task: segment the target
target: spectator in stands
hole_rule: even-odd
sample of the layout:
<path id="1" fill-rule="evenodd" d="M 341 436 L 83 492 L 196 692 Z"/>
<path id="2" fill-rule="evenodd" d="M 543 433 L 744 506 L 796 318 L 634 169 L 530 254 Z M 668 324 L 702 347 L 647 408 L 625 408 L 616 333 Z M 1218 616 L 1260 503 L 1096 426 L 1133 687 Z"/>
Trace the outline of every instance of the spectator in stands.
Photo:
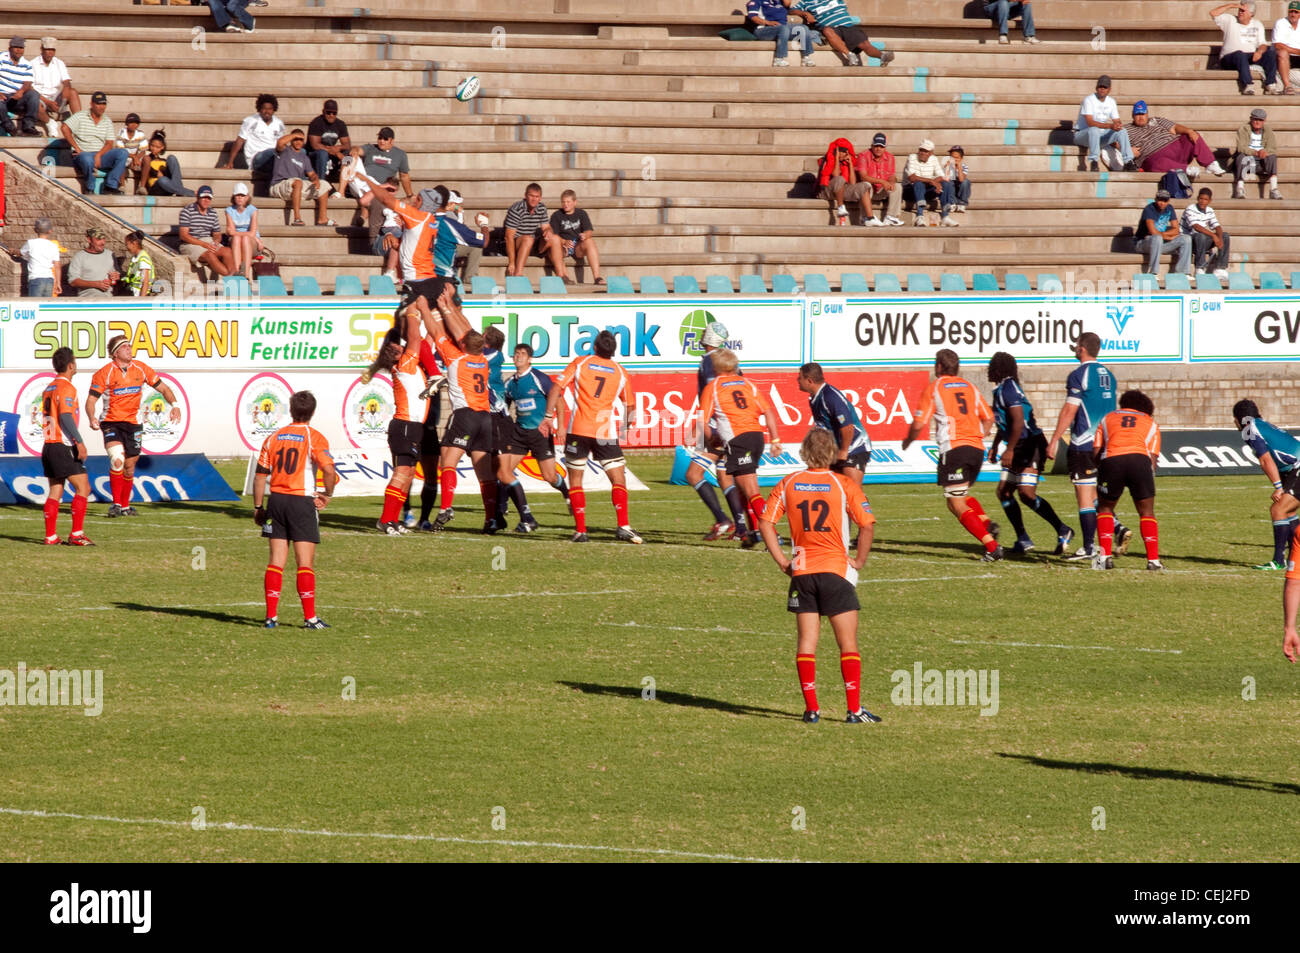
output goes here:
<path id="1" fill-rule="evenodd" d="M 233 272 L 242 271 L 249 282 L 253 282 L 252 265 L 254 257 L 262 251 L 263 246 L 258 227 L 258 209 L 252 204 L 248 184 L 241 182 L 235 184 L 232 190 L 231 205 L 224 211 L 225 232 L 229 246 L 233 254 Z"/>
<path id="2" fill-rule="evenodd" d="M 350 153 L 351 145 L 348 127 L 338 116 L 338 103 L 331 99 L 324 102 L 321 115 L 313 119 L 307 128 L 307 142 L 308 152 L 317 175 L 322 179 L 329 179 L 331 159 L 333 163 L 334 182 L 340 178 L 343 158 Z"/>
<path id="3" fill-rule="evenodd" d="M 853 164 L 858 180 L 872 186 L 868 205 L 859 200 L 861 209 L 861 224 L 874 227 L 904 225 L 901 219 L 902 191 L 896 177 L 896 160 L 894 155 L 887 151 L 887 136 L 882 132 L 877 132 L 873 138 L 871 147 L 865 152 L 858 154 Z M 880 210 L 880 216 L 875 212 L 878 205 Z"/>
<path id="4" fill-rule="evenodd" d="M 285 134 L 285 125 L 276 115 L 278 108 L 278 99 L 274 94 L 262 93 L 256 99 L 256 112 L 243 120 L 238 137 L 231 145 L 224 169 L 235 169 L 235 161 L 242 149 L 245 166 L 256 176 L 269 174 L 275 161 Z"/>
<path id="5" fill-rule="evenodd" d="M 577 264 L 584 260 L 591 265 L 594 285 L 605 285 L 605 280 L 600 274 L 599 254 L 593 236 L 594 229 L 588 214 L 577 206 L 576 191 L 566 189 L 561 195 L 561 208 L 551 215 L 549 223 L 551 231 L 559 237 L 561 249 L 561 258 L 572 256 Z M 564 273 L 560 272 L 563 279 Z"/>
<path id="6" fill-rule="evenodd" d="M 1285 16 L 1277 20 L 1274 26 L 1271 38 L 1277 61 L 1279 78 L 1284 85 L 1283 93 L 1287 95 L 1297 95 L 1296 80 L 1291 63 L 1292 54 L 1298 57 L 1297 67 L 1300 67 L 1300 0 L 1292 0 L 1288 4 Z M 1300 69 L 1296 69 L 1295 73 L 1300 73 Z"/>
<path id="7" fill-rule="evenodd" d="M 943 191 L 941 198 L 941 205 L 950 210 L 947 214 L 954 213 L 965 213 L 971 195 L 971 186 L 968 167 L 965 162 L 964 148 L 959 145 L 950 147 L 947 156 L 941 162 L 944 176 Z"/>
<path id="8" fill-rule="evenodd" d="M 56 39 L 48 35 L 42 39 L 40 55 L 28 61 L 33 71 L 32 83 L 39 100 L 39 121 L 46 123 L 50 137 L 59 137 L 59 123 L 65 109 L 71 114 L 81 110 L 80 96 L 73 85 L 67 68 L 63 61 L 56 56 Z"/>
<path id="9" fill-rule="evenodd" d="M 1018 17 L 1021 19 L 1024 42 L 1031 44 L 1040 43 L 1035 34 L 1031 2 L 1009 2 L 1009 0 L 992 0 L 992 2 L 983 2 L 983 8 L 986 16 L 990 17 L 999 32 L 998 44 L 1009 45 L 1009 21 Z"/>
<path id="10" fill-rule="evenodd" d="M 249 5 L 266 5 L 255 0 L 206 0 L 215 22 L 216 30 L 237 33 L 254 33 L 256 19 L 246 11 Z"/>
<path id="11" fill-rule="evenodd" d="M 14 136 L 20 134 L 8 113 L 13 112 L 22 119 L 21 134 L 25 136 L 37 136 L 36 126 L 40 112 L 40 99 L 33 85 L 33 70 L 31 64 L 22 58 L 25 47 L 25 37 L 14 36 L 10 42 L 7 55 L 0 57 L 0 126 L 7 135 Z"/>
<path id="12" fill-rule="evenodd" d="M 1244 178 L 1252 173 L 1257 175 L 1262 199 L 1265 186 L 1269 189 L 1269 199 L 1281 200 L 1283 197 L 1277 186 L 1277 142 L 1275 133 L 1266 126 L 1267 114 L 1265 110 L 1258 108 L 1251 110 L 1248 122 L 1237 130 L 1233 163 L 1235 183 L 1234 198 L 1245 198 Z"/>
<path id="13" fill-rule="evenodd" d="M 1158 274 L 1159 262 L 1162 255 L 1170 253 L 1170 273 L 1174 271 L 1176 261 L 1178 272 L 1191 275 L 1191 237 L 1181 233 L 1176 209 L 1171 204 L 1171 194 L 1162 188 L 1157 192 L 1154 200 L 1145 207 L 1137 225 L 1135 242 L 1137 251 L 1145 256 L 1145 273 Z"/>
<path id="14" fill-rule="evenodd" d="M 1108 74 L 1098 78 L 1095 92 L 1083 100 L 1075 125 L 1075 144 L 1086 148 L 1089 171 L 1099 171 L 1099 161 L 1102 148 L 1116 147 L 1119 151 L 1124 171 L 1137 171 L 1137 166 L 1123 122 L 1120 118 L 1116 102 L 1110 95 L 1112 81 Z"/>
<path id="15" fill-rule="evenodd" d="M 798 0 L 788 6 L 788 12 L 803 20 L 805 24 L 820 31 L 834 51 L 850 66 L 867 65 L 867 57 L 877 57 L 883 66 L 888 65 L 896 57 L 892 51 L 884 51 L 872 45 L 865 30 L 861 28 L 859 19 L 850 14 L 844 0 Z"/>
<path id="16" fill-rule="evenodd" d="M 146 193 L 153 196 L 164 196 L 171 195 L 192 197 L 194 192 L 184 187 L 180 165 L 175 157 L 167 154 L 165 130 L 159 129 L 154 131 L 147 144 L 147 150 L 141 171 L 141 177 Z"/>
<path id="17" fill-rule="evenodd" d="M 62 294 L 60 271 L 60 250 L 58 244 L 52 240 L 53 224 L 49 217 L 36 218 L 33 227 L 36 236 L 28 241 L 20 248 L 20 254 L 27 266 L 27 294 L 31 297 L 53 297 Z"/>
<path id="18" fill-rule="evenodd" d="M 221 233 L 221 223 L 217 214 L 212 208 L 213 191 L 209 185 L 203 185 L 198 189 L 196 201 L 182 208 L 179 219 L 180 251 L 197 265 L 206 265 L 216 277 L 230 275 L 233 271 L 233 253 L 231 249 L 220 244 L 218 238 Z"/>
<path id="19" fill-rule="evenodd" d="M 1255 0 L 1242 0 L 1224 4 L 1210 11 L 1210 17 L 1223 32 L 1219 61 L 1219 68 L 1237 70 L 1239 91 L 1244 95 L 1254 95 L 1251 64 L 1259 65 L 1265 73 L 1265 93 L 1280 93 L 1282 88 L 1277 85 L 1277 53 L 1266 43 L 1263 23 L 1254 19 Z"/>
<path id="20" fill-rule="evenodd" d="M 915 204 L 914 226 L 923 226 L 927 225 L 925 212 L 930 201 L 938 201 L 943 197 L 944 179 L 942 163 L 934 154 L 934 142 L 925 138 L 919 143 L 917 152 L 909 155 L 903 170 L 904 187 L 909 190 Z M 951 218 L 949 207 L 941 207 L 941 221 L 943 225 L 950 226 L 958 224 Z"/>
<path id="21" fill-rule="evenodd" d="M 93 193 L 94 170 L 104 170 L 106 174 L 102 194 L 122 195 L 121 186 L 128 162 L 128 155 L 125 150 L 114 147 L 115 136 L 111 119 L 107 115 L 107 97 L 101 90 L 92 93 L 90 107 L 71 115 L 61 126 L 63 138 L 69 143 L 74 167 L 83 181 L 83 193 Z"/>
<path id="22" fill-rule="evenodd" d="M 1138 159 L 1142 171 L 1161 173 L 1188 168 L 1193 159 L 1214 175 L 1223 175 L 1226 171 L 1219 164 L 1205 141 L 1195 129 L 1161 117 L 1149 115 L 1148 103 L 1140 99 L 1133 106 L 1131 123 L 1125 127 L 1132 151 Z"/>
<path id="23" fill-rule="evenodd" d="M 522 275 L 530 253 L 546 258 L 565 284 L 572 284 L 565 271 L 561 251 L 560 239 L 551 229 L 548 219 L 548 210 L 542 201 L 542 188 L 537 182 L 527 185 L 524 198 L 511 205 L 506 214 L 504 225 L 508 264 L 507 275 Z"/>
<path id="24" fill-rule="evenodd" d="M 820 160 L 818 183 L 820 187 L 818 197 L 828 201 L 833 219 L 840 225 L 849 225 L 849 215 L 846 202 L 861 202 L 863 197 L 871 193 L 873 187 L 868 183 L 860 181 L 855 164 L 856 158 L 851 140 L 839 137 L 830 144 L 824 157 Z"/>
<path id="25" fill-rule="evenodd" d="M 113 256 L 106 248 L 108 234 L 101 228 L 92 226 L 86 230 L 87 246 L 72 257 L 68 270 L 69 286 L 77 291 L 77 296 L 85 298 L 109 298 L 120 275 L 116 268 Z"/>
<path id="26" fill-rule="evenodd" d="M 812 66 L 813 44 L 812 30 L 802 23 L 790 24 L 786 4 L 779 0 L 748 0 L 745 13 L 745 23 L 757 40 L 776 40 L 775 54 L 772 65 L 776 67 L 789 67 L 788 54 L 790 40 L 794 37 L 801 47 L 801 65 Z"/>
<path id="27" fill-rule="evenodd" d="M 1208 188 L 1201 188 L 1198 193 L 1196 203 L 1187 205 L 1180 222 L 1182 234 L 1191 238 L 1192 256 L 1197 274 L 1212 273 L 1222 281 L 1228 280 L 1230 237 L 1224 230 L 1211 206 L 1212 190 Z"/>
<path id="28" fill-rule="evenodd" d="M 304 227 L 305 223 L 301 218 L 301 202 L 303 198 L 316 201 L 315 224 L 319 226 L 332 226 L 336 224 L 327 214 L 327 203 L 333 187 L 317 175 L 304 149 L 306 138 L 302 129 L 293 129 L 278 145 L 271 178 L 270 195 L 275 198 L 284 200 L 290 205 L 292 212 L 291 225 Z"/>
<path id="29" fill-rule="evenodd" d="M 143 169 L 148 139 L 140 128 L 141 120 L 137 113 L 129 113 L 124 120 L 124 125 L 117 135 L 114 146 L 125 151 L 128 156 L 126 177 L 135 180 L 136 186 L 135 191 L 139 192 L 139 182 Z"/>
<path id="30" fill-rule="evenodd" d="M 368 144 L 363 147 L 364 170 L 369 177 L 381 184 L 385 184 L 396 178 L 400 181 L 401 187 L 407 201 L 415 201 L 415 194 L 411 183 L 409 160 L 406 153 L 394 145 L 395 135 L 392 128 L 385 126 L 379 130 L 376 144 Z"/>
<path id="31" fill-rule="evenodd" d="M 137 230 L 127 234 L 123 240 L 129 257 L 124 262 L 124 273 L 120 282 L 132 296 L 147 296 L 151 294 L 155 270 L 153 260 L 144 246 L 145 232 Z"/>

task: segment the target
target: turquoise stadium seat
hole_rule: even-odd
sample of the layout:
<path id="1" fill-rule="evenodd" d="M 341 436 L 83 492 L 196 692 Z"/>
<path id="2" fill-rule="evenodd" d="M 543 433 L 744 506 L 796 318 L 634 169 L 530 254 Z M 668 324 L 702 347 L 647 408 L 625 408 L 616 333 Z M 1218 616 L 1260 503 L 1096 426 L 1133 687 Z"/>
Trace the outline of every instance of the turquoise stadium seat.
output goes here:
<path id="1" fill-rule="evenodd" d="M 903 289 L 902 283 L 896 274 L 892 273 L 875 273 L 873 276 L 874 288 L 877 293 L 901 293 Z"/>
<path id="2" fill-rule="evenodd" d="M 762 276 L 755 274 L 742 274 L 739 280 L 739 289 L 742 294 L 767 294 L 767 288 Z"/>
<path id="3" fill-rule="evenodd" d="M 1202 290 L 1213 291 L 1222 290 L 1222 285 L 1218 277 L 1212 274 L 1199 274 L 1195 276 L 1195 284 L 1196 290 Z"/>
<path id="4" fill-rule="evenodd" d="M 784 295 L 799 294 L 799 286 L 794 276 L 787 274 L 774 274 L 772 278 L 772 290 L 774 294 Z"/>
<path id="5" fill-rule="evenodd" d="M 480 275 L 475 275 L 471 282 L 471 293 L 474 295 L 493 295 L 497 293 L 498 287 L 496 283 L 492 278 Z"/>
<path id="6" fill-rule="evenodd" d="M 947 292 L 965 292 L 967 288 L 964 278 L 959 274 L 945 272 L 940 274 L 940 291 Z"/>
<path id="7" fill-rule="evenodd" d="M 996 276 L 991 273 L 975 273 L 972 279 L 972 290 L 977 291 L 996 291 L 1000 290 Z"/>
<path id="8" fill-rule="evenodd" d="M 1229 273 L 1228 289 L 1233 290 L 1254 290 L 1254 285 L 1253 280 L 1248 273 L 1241 271 Z"/>
<path id="9" fill-rule="evenodd" d="M 1032 291 L 1028 276 L 1018 273 L 1007 273 L 1004 282 L 1005 290 L 1010 291 Z"/>
<path id="10" fill-rule="evenodd" d="M 264 297 L 285 297 L 288 293 L 282 278 L 277 275 L 271 275 L 269 276 L 263 276 L 257 279 L 259 294 Z"/>
<path id="11" fill-rule="evenodd" d="M 687 275 L 678 275 L 673 277 L 673 294 L 700 294 L 701 292 L 697 279 L 693 276 Z"/>
<path id="12" fill-rule="evenodd" d="M 830 294 L 831 291 L 829 283 L 824 275 L 819 273 L 804 274 L 804 289 L 807 294 Z"/>
<path id="13" fill-rule="evenodd" d="M 1157 276 L 1147 273 L 1135 273 L 1132 277 L 1132 285 L 1134 289 L 1143 288 L 1148 288 L 1154 290 L 1158 290 L 1159 286 Z"/>
<path id="14" fill-rule="evenodd" d="M 225 276 L 222 280 L 222 284 L 223 294 L 228 297 L 251 297 L 251 288 L 246 278 L 242 276 Z"/>
<path id="15" fill-rule="evenodd" d="M 1037 290 L 1044 293 L 1059 292 L 1063 290 L 1063 284 L 1060 278 L 1056 274 L 1050 273 L 1038 273 L 1036 282 Z"/>
<path id="16" fill-rule="evenodd" d="M 529 295 L 533 294 L 534 290 L 530 280 L 525 276 L 520 275 L 518 276 L 506 276 L 505 281 L 505 288 L 506 294 L 513 295 Z"/>
<path id="17" fill-rule="evenodd" d="M 930 275 L 926 273 L 909 273 L 907 277 L 907 291 L 912 292 L 934 292 L 934 287 Z M 897 279 L 892 275 L 877 275 L 877 291 L 881 290 L 880 281 L 887 277 Z"/>
<path id="18" fill-rule="evenodd" d="M 1191 290 L 1191 284 L 1187 275 L 1180 273 L 1171 273 L 1166 276 L 1165 285 L 1166 290 L 1186 291 Z"/>
<path id="19" fill-rule="evenodd" d="M 706 276 L 706 290 L 708 294 L 734 294 L 734 289 L 730 279 L 727 276 L 711 274 Z"/>
<path id="20" fill-rule="evenodd" d="M 394 297 L 397 295 L 395 283 L 392 278 L 386 275 L 380 274 L 370 276 L 368 283 L 368 295 L 378 297 Z"/>
<path id="21" fill-rule="evenodd" d="M 1300 290 L 1300 271 L 1292 271 L 1290 274 L 1290 287 L 1294 290 Z"/>
<path id="22" fill-rule="evenodd" d="M 639 288 L 641 294 L 664 295 L 668 293 L 666 284 L 662 276 L 645 276 L 640 279 Z"/>
<path id="23" fill-rule="evenodd" d="M 630 295 L 636 293 L 630 279 L 625 276 L 611 276 L 606 279 L 606 288 L 608 294 Z"/>
<path id="24" fill-rule="evenodd" d="M 1277 272 L 1260 272 L 1260 282 L 1259 286 L 1261 290 L 1284 290 L 1286 286 L 1282 274 Z"/>
<path id="25" fill-rule="evenodd" d="M 860 273 L 841 273 L 840 278 L 840 288 L 842 293 L 851 294 L 857 293 L 866 294 L 870 292 L 869 282 L 864 275 Z"/>
<path id="26" fill-rule="evenodd" d="M 364 296 L 363 286 L 359 277 L 355 275 L 340 275 L 335 279 L 334 291 L 335 297 L 359 297 Z"/>
<path id="27" fill-rule="evenodd" d="M 321 292 L 318 282 L 314 277 L 306 276 L 294 276 L 292 283 L 292 291 L 294 296 L 302 296 L 317 297 L 321 296 Z"/>
<path id="28" fill-rule="evenodd" d="M 552 275 L 543 275 L 539 281 L 539 293 L 546 295 L 560 295 L 567 294 L 567 288 L 564 282 L 560 277 Z"/>

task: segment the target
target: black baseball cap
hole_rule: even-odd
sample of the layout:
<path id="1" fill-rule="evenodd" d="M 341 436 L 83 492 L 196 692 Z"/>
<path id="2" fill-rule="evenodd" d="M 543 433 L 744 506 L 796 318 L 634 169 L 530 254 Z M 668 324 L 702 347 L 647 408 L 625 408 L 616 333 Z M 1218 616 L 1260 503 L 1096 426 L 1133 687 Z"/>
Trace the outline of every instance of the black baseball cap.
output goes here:
<path id="1" fill-rule="evenodd" d="M 101 91 L 97 91 L 92 94 L 91 102 L 95 104 L 105 104 L 108 102 L 106 94 Z"/>
<path id="2" fill-rule="evenodd" d="M 886 135 L 882 132 L 877 132 L 873 137 L 872 142 L 872 146 L 879 145 L 883 146 L 887 144 L 887 140 Z"/>

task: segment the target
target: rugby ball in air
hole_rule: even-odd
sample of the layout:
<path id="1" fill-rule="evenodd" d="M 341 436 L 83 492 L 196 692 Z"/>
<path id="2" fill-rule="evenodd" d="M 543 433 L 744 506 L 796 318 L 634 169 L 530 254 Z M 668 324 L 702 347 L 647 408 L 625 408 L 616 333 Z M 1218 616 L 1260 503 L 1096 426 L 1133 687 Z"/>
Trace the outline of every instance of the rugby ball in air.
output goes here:
<path id="1" fill-rule="evenodd" d="M 457 99 L 463 102 L 473 98 L 480 92 L 480 83 L 479 79 L 476 75 L 472 75 L 460 81 L 455 90 L 455 95 Z"/>

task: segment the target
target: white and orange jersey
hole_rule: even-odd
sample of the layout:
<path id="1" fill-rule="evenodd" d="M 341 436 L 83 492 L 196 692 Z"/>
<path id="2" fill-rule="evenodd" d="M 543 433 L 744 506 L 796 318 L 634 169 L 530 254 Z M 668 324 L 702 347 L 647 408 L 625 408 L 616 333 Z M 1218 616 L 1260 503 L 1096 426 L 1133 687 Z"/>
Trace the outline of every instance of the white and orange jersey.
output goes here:
<path id="1" fill-rule="evenodd" d="M 395 211 L 404 228 L 399 247 L 399 256 L 403 277 L 407 280 L 419 280 L 434 277 L 436 273 L 433 252 L 433 245 L 439 224 L 435 213 L 422 211 L 419 207 L 398 202 Z"/>
<path id="2" fill-rule="evenodd" d="M 394 420 L 423 422 L 427 415 L 427 398 L 422 399 L 419 395 L 423 392 L 427 382 L 420 360 L 420 352 L 419 345 L 405 350 L 393 369 L 392 382 L 395 406 Z"/>
<path id="3" fill-rule="evenodd" d="M 454 410 L 467 408 L 478 411 L 489 411 L 491 397 L 489 380 L 490 370 L 487 359 L 482 355 L 470 355 L 463 351 L 444 333 L 435 340 L 434 345 L 445 366 L 450 398 Z"/>
<path id="4" fill-rule="evenodd" d="M 107 397 L 104 419 L 111 422 L 137 422 L 144 386 L 156 387 L 160 380 L 159 375 L 148 365 L 133 358 L 124 371 L 114 360 L 98 370 L 92 378 L 89 389 L 89 396 L 98 398 L 102 395 Z"/>
<path id="5" fill-rule="evenodd" d="M 70 380 L 62 376 L 58 376 L 43 390 L 41 402 L 41 413 L 45 444 L 62 444 L 70 447 L 74 445 L 73 439 L 64 430 L 59 419 L 62 413 L 72 414 L 74 425 L 79 423 L 80 411 L 75 387 Z"/>
<path id="6" fill-rule="evenodd" d="M 588 355 L 576 359 L 569 364 L 556 382 L 562 392 L 572 387 L 576 406 L 568 429 L 571 434 L 599 439 L 615 439 L 618 435 L 618 421 L 615 410 L 615 402 L 621 400 L 626 408 L 632 405 L 632 390 L 627 372 L 614 359 Z"/>
<path id="7" fill-rule="evenodd" d="M 327 440 L 308 424 L 296 423 L 281 428 L 266 438 L 258 458 L 257 472 L 270 475 L 270 492 L 298 496 L 314 496 L 316 491 L 316 470 L 333 473 L 334 467 Z"/>
<path id="8" fill-rule="evenodd" d="M 1119 409 L 1108 414 L 1103 418 L 1094 439 L 1095 449 L 1100 452 L 1101 459 L 1130 454 L 1138 454 L 1146 456 L 1159 455 L 1161 446 L 1161 437 L 1159 429 L 1152 417 L 1138 411 L 1129 409 Z"/>
<path id="9" fill-rule="evenodd" d="M 993 414 L 979 390 L 964 378 L 953 376 L 941 376 L 929 384 L 923 393 L 914 424 L 926 428 L 933 418 L 935 425 L 935 439 L 942 454 L 955 447 L 968 446 L 983 451 L 986 422 L 993 420 Z"/>
<path id="10" fill-rule="evenodd" d="M 701 432 L 707 433 L 709 426 L 713 427 L 723 441 L 729 441 L 739 434 L 764 431 L 760 418 L 764 416 L 770 425 L 775 419 L 770 404 L 755 385 L 737 373 L 714 377 L 705 387 L 700 398 L 700 410 Z"/>
<path id="11" fill-rule="evenodd" d="M 850 522 L 864 529 L 876 521 L 862 488 L 844 475 L 827 470 L 809 469 L 786 475 L 769 496 L 762 518 L 774 524 L 785 514 L 789 523 L 793 547 L 793 575 L 832 573 L 856 582 L 857 574 L 849 560 Z"/>

